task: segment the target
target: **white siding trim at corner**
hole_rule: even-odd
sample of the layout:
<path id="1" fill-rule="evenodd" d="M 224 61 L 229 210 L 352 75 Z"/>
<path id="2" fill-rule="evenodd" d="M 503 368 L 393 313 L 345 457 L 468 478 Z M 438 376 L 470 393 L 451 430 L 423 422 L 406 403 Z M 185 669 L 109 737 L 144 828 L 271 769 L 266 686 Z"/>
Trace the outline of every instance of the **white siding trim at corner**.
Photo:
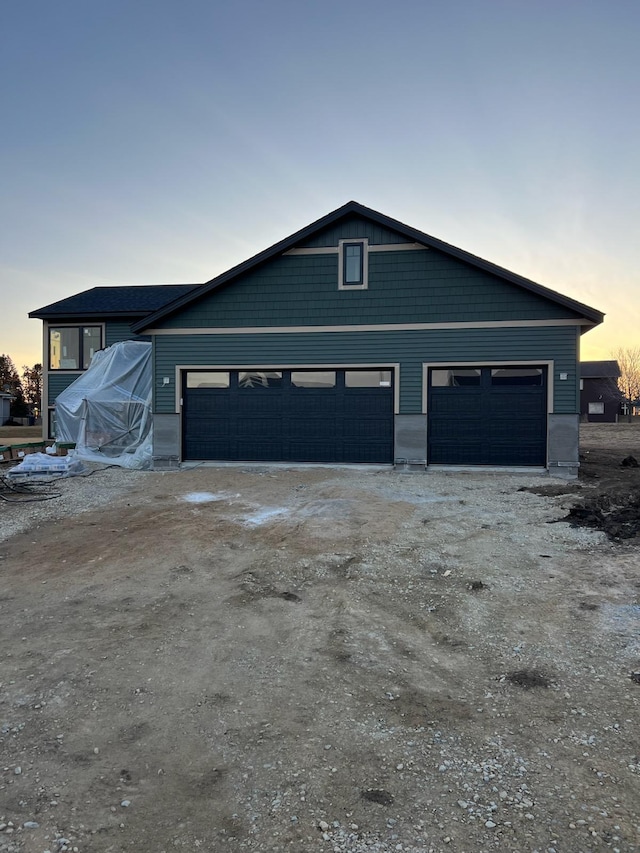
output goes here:
<path id="1" fill-rule="evenodd" d="M 422 381 L 422 413 L 428 415 L 428 372 L 430 368 L 442 368 L 448 366 L 465 368 L 484 367 L 530 367 L 547 366 L 547 414 L 554 414 L 554 360 L 531 359 L 527 360 L 491 360 L 462 362 L 451 360 L 436 362 L 423 362 Z"/>
<path id="2" fill-rule="evenodd" d="M 42 352 L 43 356 L 41 411 L 43 431 L 43 438 L 47 439 L 52 437 L 48 433 L 49 412 L 55 409 L 55 405 L 49 405 L 49 375 L 74 375 L 78 377 L 83 374 L 85 370 L 58 369 L 51 372 L 49 361 L 49 328 L 76 328 L 88 326 L 95 326 L 100 327 L 102 348 L 106 347 L 106 322 L 67 322 L 61 323 L 43 320 L 43 345 Z"/>
<path id="3" fill-rule="evenodd" d="M 279 363 L 267 364 L 250 362 L 243 364 L 227 364 L 199 365 L 179 364 L 175 365 L 175 412 L 182 414 L 182 372 L 191 370 L 204 371 L 251 370 L 297 370 L 310 369 L 319 371 L 341 369 L 390 369 L 394 371 L 393 381 L 394 397 L 394 415 L 399 414 L 400 396 L 400 362 L 345 363 L 332 363 L 320 364 L 316 363 L 302 364 L 289 364 Z"/>
<path id="4" fill-rule="evenodd" d="M 368 246 L 368 252 L 419 250 L 429 250 L 428 247 L 418 243 L 400 243 L 398 244 L 376 244 Z M 283 253 L 284 256 L 295 255 L 339 254 L 339 246 L 331 247 L 301 248 L 294 248 Z M 345 242 L 361 242 L 364 238 L 349 238 Z"/>
<path id="5" fill-rule="evenodd" d="M 48 321 L 44 320 L 43 325 L 42 362 L 43 367 L 42 373 L 41 412 L 43 439 L 49 439 L 49 412 L 52 407 L 49 404 L 49 391 L 48 348 Z"/>
<path id="6" fill-rule="evenodd" d="M 148 328 L 144 330 L 145 335 L 188 335 L 277 334 L 306 333 L 310 334 L 323 333 L 338 333 L 400 331 L 412 331 L 462 329 L 517 328 L 539 327 L 590 326 L 594 325 L 584 317 L 577 319 L 515 320 L 487 321 L 471 321 L 431 323 L 388 324 L 317 326 L 263 326 L 241 327 L 214 327 Z"/>

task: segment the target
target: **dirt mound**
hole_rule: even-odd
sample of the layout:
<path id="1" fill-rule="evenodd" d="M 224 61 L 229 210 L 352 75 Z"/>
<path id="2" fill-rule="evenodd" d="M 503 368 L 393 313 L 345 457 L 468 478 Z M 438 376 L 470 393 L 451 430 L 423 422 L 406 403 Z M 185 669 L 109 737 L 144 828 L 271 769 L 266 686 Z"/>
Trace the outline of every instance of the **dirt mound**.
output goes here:
<path id="1" fill-rule="evenodd" d="M 602 493 L 572 507 L 567 516 L 560 520 L 567 521 L 574 525 L 594 528 L 604 531 L 609 538 L 613 540 L 630 539 L 640 534 L 640 492 L 618 494 L 612 493 Z"/>

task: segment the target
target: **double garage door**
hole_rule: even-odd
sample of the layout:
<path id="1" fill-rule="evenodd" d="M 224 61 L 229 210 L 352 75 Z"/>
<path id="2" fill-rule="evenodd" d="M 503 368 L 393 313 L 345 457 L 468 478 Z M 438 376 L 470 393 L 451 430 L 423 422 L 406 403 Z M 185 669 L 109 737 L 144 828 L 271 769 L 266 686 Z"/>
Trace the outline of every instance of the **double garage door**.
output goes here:
<path id="1" fill-rule="evenodd" d="M 256 370 L 188 371 L 183 374 L 183 458 L 188 460 L 389 463 L 393 461 L 393 372 L 386 369 Z"/>

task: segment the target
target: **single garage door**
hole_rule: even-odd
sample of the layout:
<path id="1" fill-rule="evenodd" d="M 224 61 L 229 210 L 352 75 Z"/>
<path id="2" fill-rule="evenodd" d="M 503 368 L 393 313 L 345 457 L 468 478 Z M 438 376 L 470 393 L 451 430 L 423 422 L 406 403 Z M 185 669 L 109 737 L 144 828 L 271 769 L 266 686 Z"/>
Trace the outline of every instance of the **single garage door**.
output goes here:
<path id="1" fill-rule="evenodd" d="M 428 460 L 430 464 L 520 466 L 546 466 L 547 371 L 545 366 L 535 367 L 465 367 L 433 368 L 429 370 L 428 411 Z"/>
<path id="2" fill-rule="evenodd" d="M 393 374 L 389 369 L 256 370 L 203 371 L 186 371 L 183 375 L 183 458 L 188 460 L 378 463 L 391 463 L 393 451 Z"/>

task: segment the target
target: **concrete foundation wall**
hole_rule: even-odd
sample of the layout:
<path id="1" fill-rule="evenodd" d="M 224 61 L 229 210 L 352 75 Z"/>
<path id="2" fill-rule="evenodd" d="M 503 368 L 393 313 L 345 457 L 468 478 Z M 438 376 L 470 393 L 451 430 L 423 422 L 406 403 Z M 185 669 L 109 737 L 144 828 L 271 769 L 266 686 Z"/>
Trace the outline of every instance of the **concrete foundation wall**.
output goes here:
<path id="1" fill-rule="evenodd" d="M 417 469 L 424 468 L 426 464 L 427 432 L 427 415 L 419 415 L 396 415 L 394 423 L 394 461 L 397 468 Z"/>
<path id="2" fill-rule="evenodd" d="M 154 414 L 153 419 L 153 465 L 154 469 L 172 467 L 178 467 L 181 453 L 180 440 L 180 414 Z"/>
<path id="3" fill-rule="evenodd" d="M 579 458 L 579 414 L 549 414 L 548 419 L 548 463 L 549 473 L 553 476 L 568 478 L 574 478 L 578 476 Z"/>

